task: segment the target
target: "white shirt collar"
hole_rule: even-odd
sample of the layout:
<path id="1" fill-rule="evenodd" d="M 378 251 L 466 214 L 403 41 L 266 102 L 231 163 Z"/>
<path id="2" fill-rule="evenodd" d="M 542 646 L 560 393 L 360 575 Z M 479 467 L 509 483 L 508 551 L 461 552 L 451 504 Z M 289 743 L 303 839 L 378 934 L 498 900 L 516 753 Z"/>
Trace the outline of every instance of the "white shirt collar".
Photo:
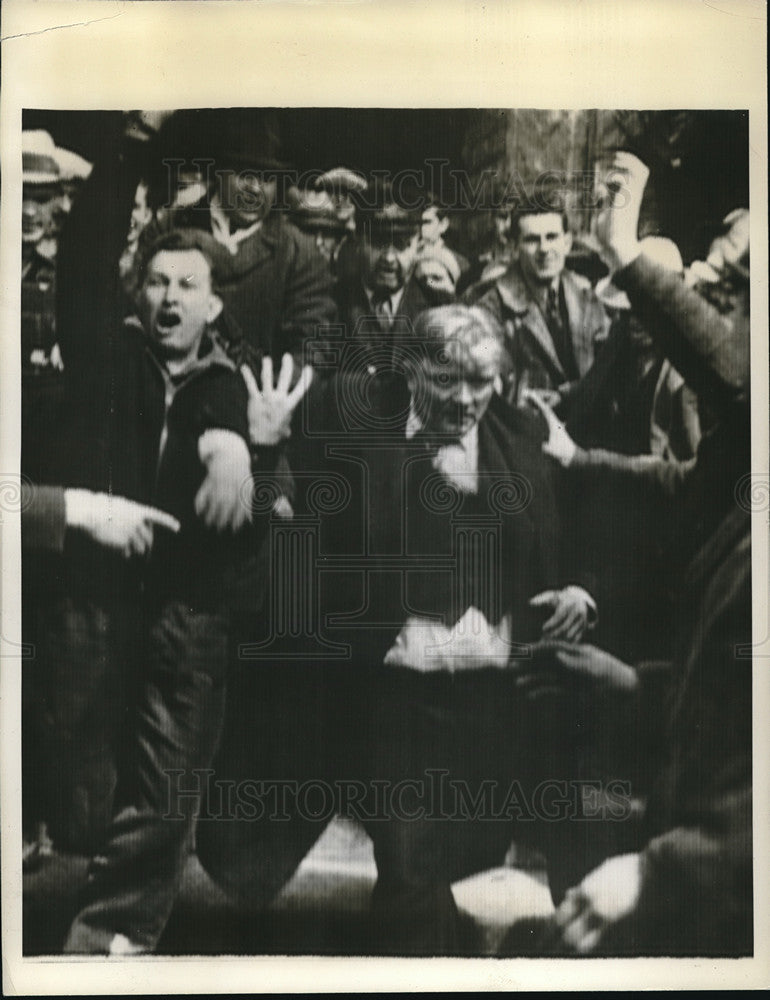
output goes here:
<path id="1" fill-rule="evenodd" d="M 221 205 L 218 194 L 214 194 L 210 202 L 210 211 L 212 226 L 212 233 L 217 242 L 226 247 L 233 256 L 237 253 L 239 244 L 259 230 L 262 225 L 262 219 L 245 228 L 238 228 L 231 232 L 230 225 L 230 220 Z"/>
<path id="2" fill-rule="evenodd" d="M 440 472 L 462 492 L 471 493 L 478 493 L 478 423 L 474 425 L 459 441 L 439 445 L 432 459 L 433 468 Z M 424 425 L 416 410 L 412 399 L 405 429 L 406 440 L 411 440 L 424 429 Z"/>

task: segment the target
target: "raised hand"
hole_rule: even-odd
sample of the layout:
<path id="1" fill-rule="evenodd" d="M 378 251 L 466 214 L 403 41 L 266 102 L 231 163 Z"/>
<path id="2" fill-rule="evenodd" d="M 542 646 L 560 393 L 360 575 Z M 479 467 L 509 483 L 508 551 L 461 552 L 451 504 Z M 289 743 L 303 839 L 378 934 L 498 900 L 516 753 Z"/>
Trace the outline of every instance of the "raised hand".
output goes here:
<path id="1" fill-rule="evenodd" d="M 175 533 L 181 528 L 179 522 L 168 513 L 121 497 L 79 489 L 66 489 L 65 494 L 65 514 L 67 526 L 72 529 L 81 531 L 105 548 L 121 552 L 126 558 L 145 555 L 152 548 L 154 528 L 160 527 Z"/>
<path id="2" fill-rule="evenodd" d="M 577 449 L 576 445 L 551 407 L 537 390 L 526 390 L 523 396 L 524 400 L 532 403 L 540 412 L 545 419 L 548 431 L 548 438 L 543 442 L 542 451 L 559 462 L 562 466 L 567 467 L 572 463 Z"/>
<path id="3" fill-rule="evenodd" d="M 127 137 L 141 141 L 147 141 L 159 131 L 162 126 L 175 112 L 174 110 L 153 111 L 149 110 L 131 110 L 124 112 L 124 132 Z"/>
<path id="4" fill-rule="evenodd" d="M 278 378 L 274 385 L 273 364 L 269 356 L 263 357 L 261 374 L 262 390 L 258 387 L 252 371 L 246 364 L 240 369 L 248 390 L 248 416 L 250 439 L 253 446 L 274 446 L 291 436 L 291 416 L 311 383 L 314 372 L 310 366 L 304 366 L 293 389 L 290 389 L 294 366 L 292 355 L 284 354 Z"/>
<path id="5" fill-rule="evenodd" d="M 616 151 L 602 167 L 599 185 L 603 203 L 594 221 L 592 229 L 600 254 L 611 271 L 617 271 L 631 263 L 641 252 L 638 236 L 639 218 L 643 195 L 649 175 L 648 167 L 635 155 L 624 151 Z"/>

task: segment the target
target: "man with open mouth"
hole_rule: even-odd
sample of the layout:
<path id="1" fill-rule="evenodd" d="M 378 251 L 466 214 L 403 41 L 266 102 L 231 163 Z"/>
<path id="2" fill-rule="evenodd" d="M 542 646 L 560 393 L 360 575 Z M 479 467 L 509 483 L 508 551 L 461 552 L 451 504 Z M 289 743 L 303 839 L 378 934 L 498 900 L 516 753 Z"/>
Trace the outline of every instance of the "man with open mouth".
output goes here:
<path id="1" fill-rule="evenodd" d="M 60 297 L 58 319 L 70 394 L 67 426 L 62 429 L 61 468 L 53 472 L 66 487 L 84 488 L 152 505 L 177 520 L 179 532 L 147 529 L 123 551 L 106 551 L 79 537 L 66 553 L 61 591 L 50 612 L 42 657 L 45 690 L 40 723 L 50 761 L 51 802 L 68 787 L 54 841 L 92 856 L 89 878 L 63 948 L 68 953 L 121 954 L 153 951 L 168 920 L 190 846 L 201 795 L 192 795 L 169 816 L 167 777 L 170 771 L 191 775 L 211 764 L 221 730 L 229 650 L 231 589 L 258 548 L 251 501 L 252 467 L 271 472 L 271 448 L 283 434 L 302 389 L 288 394 L 288 371 L 266 402 L 245 379 L 213 334 L 223 304 L 216 286 L 219 248 L 212 236 L 196 228 L 150 232 L 139 248 L 137 315 L 121 321 L 123 298 L 116 276 L 138 179 L 145 174 L 149 144 L 125 137 L 115 162 L 98 163 L 70 218 L 60 254 L 66 293 Z"/>

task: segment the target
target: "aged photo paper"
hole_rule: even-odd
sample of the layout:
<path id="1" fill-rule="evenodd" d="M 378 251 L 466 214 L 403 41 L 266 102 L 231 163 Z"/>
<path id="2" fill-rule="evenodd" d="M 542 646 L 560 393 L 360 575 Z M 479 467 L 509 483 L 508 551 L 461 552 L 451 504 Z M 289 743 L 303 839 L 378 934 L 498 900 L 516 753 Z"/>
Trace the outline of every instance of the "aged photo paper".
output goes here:
<path id="1" fill-rule="evenodd" d="M 507 0 L 497 3 L 407 0 L 138 0 L 7 0 L 2 6 L 0 298 L 0 787 L 3 982 L 6 995 L 761 988 L 770 984 L 770 771 L 766 722 L 770 706 L 766 5 L 760 0 Z"/>

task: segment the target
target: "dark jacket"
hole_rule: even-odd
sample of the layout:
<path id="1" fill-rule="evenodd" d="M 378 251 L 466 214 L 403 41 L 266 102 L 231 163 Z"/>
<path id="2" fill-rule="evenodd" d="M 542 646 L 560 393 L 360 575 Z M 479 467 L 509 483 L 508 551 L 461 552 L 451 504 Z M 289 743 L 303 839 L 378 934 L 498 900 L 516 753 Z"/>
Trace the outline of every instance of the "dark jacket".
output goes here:
<path id="1" fill-rule="evenodd" d="M 62 428 L 57 467 L 51 471 L 51 482 L 105 492 L 161 508 L 179 519 L 183 529 L 176 536 L 157 528 L 151 557 L 145 566 L 104 551 L 83 538 L 68 540 L 74 584 L 96 594 L 142 583 L 154 598 L 183 597 L 194 605 L 222 602 L 225 578 L 242 558 L 243 540 L 222 538 L 201 526 L 192 504 L 206 472 L 198 456 L 198 440 L 206 429 L 219 428 L 236 432 L 248 443 L 245 385 L 232 360 L 206 335 L 196 364 L 182 379 L 173 380 L 157 357 L 138 320 L 120 321 L 123 304 L 118 268 L 137 182 L 143 171 L 145 151 L 126 146 L 117 160 L 97 163 L 72 212 L 60 250 L 61 289 L 58 330 L 67 383 L 67 418 Z"/>
<path id="2" fill-rule="evenodd" d="M 356 273 L 346 281 L 340 281 L 336 292 L 344 346 L 340 361 L 340 368 L 356 368 L 360 371 L 370 364 L 377 372 L 392 371 L 398 347 L 407 343 L 414 338 L 414 321 L 420 313 L 438 303 L 432 300 L 418 281 L 413 276 L 407 280 L 402 296 L 391 325 L 382 322 L 372 309 L 360 278 Z"/>
<path id="3" fill-rule="evenodd" d="M 463 495 L 437 473 L 418 438 L 406 440 L 405 431 L 410 395 L 403 380 L 373 380 L 368 387 L 366 412 L 344 414 L 339 411 L 351 395 L 344 373 L 327 386 L 326 415 L 317 422 L 329 455 L 327 471 L 346 483 L 350 501 L 322 519 L 320 542 L 324 571 L 322 601 L 329 617 L 361 610 L 352 628 L 330 631 L 330 639 L 351 642 L 355 658 L 370 664 L 380 664 L 408 614 L 440 617 L 449 628 L 474 604 L 495 625 L 504 613 L 511 616 L 513 641 L 525 643 L 538 639 L 543 616 L 527 606 L 530 598 L 543 590 L 575 583 L 591 588 L 591 575 L 576 564 L 569 531 L 561 534 L 555 487 L 556 471 L 541 453 L 542 436 L 537 421 L 526 412 L 515 411 L 495 396 L 478 426 L 479 493 Z M 478 550 L 481 563 L 470 553 Z M 466 545 L 467 562 L 460 551 Z"/>
<path id="4" fill-rule="evenodd" d="M 750 346 L 747 310 L 737 311 L 732 321 L 723 315 L 696 292 L 686 286 L 679 275 L 640 255 L 627 267 L 614 276 L 613 282 L 628 294 L 632 307 L 660 350 L 671 362 L 699 397 L 720 418 L 726 418 L 738 411 L 745 415 L 748 409 L 750 386 Z"/>
<path id="5" fill-rule="evenodd" d="M 56 300 L 56 278 L 55 261 L 43 257 L 36 249 L 22 274 L 21 291 L 21 362 L 22 384 L 21 419 L 21 472 L 33 481 L 39 481 L 44 474 L 56 428 L 61 420 L 63 385 L 62 373 L 51 365 L 51 352 L 56 340 L 55 304 Z"/>
<path id="6" fill-rule="evenodd" d="M 751 518 L 735 490 L 750 472 L 749 431 L 749 329 L 730 324 L 677 277 L 641 256 L 613 279 L 625 291 L 657 343 L 701 398 L 706 400 L 720 423 L 700 444 L 696 466 L 685 485 L 702 512 L 691 539 L 701 539 L 689 567 L 679 606 L 679 631 L 670 689 L 666 692 L 664 758 L 646 814 L 647 840 L 641 851 L 643 867 L 640 901 L 633 914 L 619 925 L 607 947 L 639 954 L 743 955 L 752 953 L 752 611 Z"/>
<path id="7" fill-rule="evenodd" d="M 476 303 L 489 310 L 504 328 L 511 364 L 511 374 L 506 394 L 510 403 L 521 403 L 523 391 L 529 388 L 555 389 L 570 380 L 558 356 L 542 312 L 532 298 L 518 263 L 514 262 L 503 276 Z M 563 270 L 561 280 L 567 324 L 579 375 L 584 376 L 593 363 L 596 343 L 606 337 L 609 327 L 609 319 L 587 280 L 571 271 Z"/>
<path id="8" fill-rule="evenodd" d="M 738 956 L 752 954 L 752 678 L 751 517 L 738 507 L 727 516 L 693 560 L 688 573 L 679 611 L 682 624 L 669 687 L 665 694 L 662 725 L 655 717 L 639 719 L 641 729 L 662 732 L 663 760 L 649 800 L 644 827 L 647 838 L 641 850 L 642 880 L 640 900 L 633 914 L 619 924 L 605 945 L 618 952 L 647 955 Z M 651 710 L 661 715 L 660 704 Z"/>
<path id="9" fill-rule="evenodd" d="M 34 369 L 31 360 L 32 351 L 41 351 L 48 357 L 56 339 L 55 326 L 56 269 L 55 261 L 44 257 L 36 249 L 22 274 L 21 295 L 21 319 L 22 371 L 26 373 Z"/>
<path id="10" fill-rule="evenodd" d="M 676 541 L 682 564 L 686 565 L 734 506 L 736 485 L 751 469 L 750 438 L 750 343 L 748 325 L 748 309 L 738 311 L 731 322 L 697 293 L 684 285 L 680 276 L 663 268 L 641 255 L 633 263 L 615 276 L 614 282 L 626 291 L 636 314 L 649 332 L 656 346 L 671 362 L 715 419 L 714 425 L 701 438 L 694 463 L 675 476 L 679 515 L 672 526 L 671 537 Z M 653 481 L 671 489 L 671 472 L 659 465 L 648 470 Z"/>
<path id="11" fill-rule="evenodd" d="M 38 551 L 61 552 L 63 548 L 66 528 L 66 512 L 64 488 L 55 486 L 37 486 L 23 479 L 21 485 L 20 503 L 22 546 L 27 550 Z"/>
<path id="12" fill-rule="evenodd" d="M 259 230 L 241 242 L 234 256 L 224 249 L 219 261 L 218 292 L 224 301 L 229 321 L 228 338 L 235 348 L 241 338 L 257 359 L 268 353 L 278 362 L 285 352 L 292 353 L 299 363 L 304 362 L 303 346 L 306 339 L 318 336 L 320 329 L 336 321 L 336 308 L 332 293 L 333 281 L 327 261 L 319 254 L 312 239 L 289 222 L 273 208 Z M 190 226 L 212 231 L 210 212 L 205 202 L 174 213 L 167 224 Z"/>

